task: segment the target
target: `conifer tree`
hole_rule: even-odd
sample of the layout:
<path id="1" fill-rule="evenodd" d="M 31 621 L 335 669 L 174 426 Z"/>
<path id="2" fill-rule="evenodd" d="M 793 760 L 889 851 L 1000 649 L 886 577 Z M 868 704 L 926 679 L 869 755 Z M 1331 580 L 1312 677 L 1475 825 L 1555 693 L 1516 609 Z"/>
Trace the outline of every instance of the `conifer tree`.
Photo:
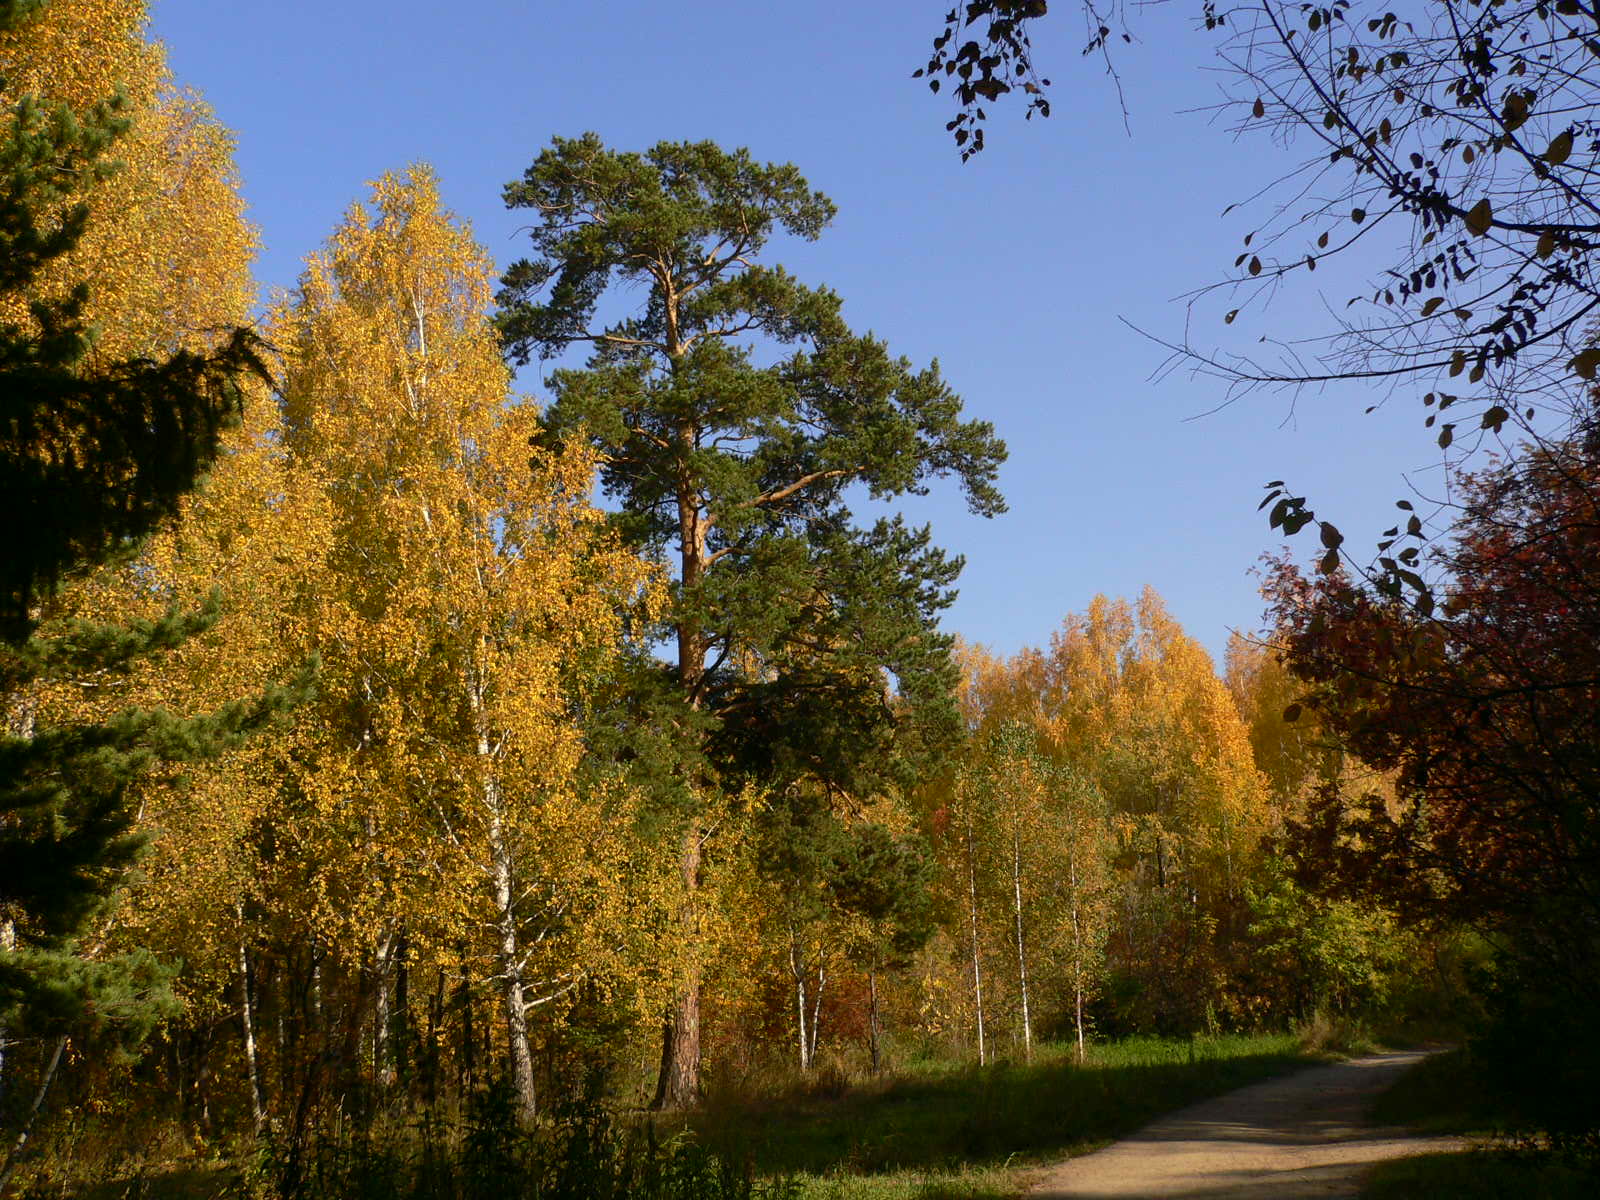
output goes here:
<path id="1" fill-rule="evenodd" d="M 797 790 L 782 803 L 769 805 L 770 815 L 759 825 L 755 868 L 770 888 L 770 920 L 784 947 L 782 956 L 794 985 L 799 1043 L 798 1065 L 803 1072 L 813 1067 L 819 1038 L 823 993 L 840 966 L 852 963 L 865 971 L 874 1000 L 868 1014 L 870 1052 L 878 1066 L 876 976 L 881 969 L 902 964 L 933 935 L 932 863 L 919 836 L 894 830 L 881 819 L 887 812 L 862 813 L 853 817 L 836 811 L 821 789 Z"/>
<path id="2" fill-rule="evenodd" d="M 878 501 L 924 490 L 932 476 L 956 475 L 974 511 L 988 516 L 1004 509 L 994 478 L 1005 451 L 987 423 L 961 420 L 961 403 L 933 366 L 918 371 L 875 338 L 848 329 L 836 293 L 804 285 L 762 256 L 775 234 L 817 239 L 836 211 L 791 165 L 758 164 L 745 150 L 728 152 L 710 143 L 660 143 L 644 154 L 616 152 L 591 135 L 554 141 L 504 193 L 509 207 L 534 210 L 533 257 L 512 265 L 500 294 L 502 335 L 513 361 L 555 356 L 575 342 L 593 347 L 586 369 L 554 371 L 548 436 L 586 438 L 601 454 L 604 491 L 622 508 L 618 523 L 645 551 L 676 558 L 676 587 L 663 635 L 676 645 L 676 663 L 663 677 L 667 718 L 683 731 L 684 759 L 677 774 L 683 934 L 695 941 L 697 880 L 707 828 L 698 816 L 718 765 L 763 759 L 783 771 L 802 770 L 834 788 L 857 790 L 904 760 L 913 716 L 953 729 L 949 644 L 933 625 L 960 567 L 897 517 L 859 528 L 848 507 L 852 487 Z M 691 961 L 665 1026 L 657 1105 L 680 1106 L 694 1098 L 699 1072 L 698 974 Z M 612 291 L 639 288 L 644 303 L 635 313 L 610 320 Z M 900 711 L 890 703 L 884 674 L 892 675 Z M 603 297 L 609 317 L 595 319 Z"/>
<path id="3" fill-rule="evenodd" d="M 82 62 L 74 33 L 104 16 L 94 5 L 0 0 L 0 96 L 5 108 L 0 136 L 0 508 L 8 517 L 7 544 L 0 558 L 0 695 L 6 718 L 0 733 L 0 1051 L 42 1037 L 44 1082 L 55 1073 L 67 1030 L 87 1017 L 136 1037 L 161 1007 L 162 973 L 145 954 L 107 957 L 81 945 L 139 847 L 124 800 L 128 787 L 154 762 L 210 755 L 268 716 L 285 698 L 275 692 L 187 721 L 160 710 L 130 709 L 109 720 L 81 720 L 50 727 L 38 719 L 38 689 L 50 681 L 92 675 L 113 679 L 144 656 L 170 649 L 214 619 L 214 610 L 180 613 L 121 627 L 74 619 L 41 628 L 57 587 L 69 575 L 123 553 L 173 515 L 218 451 L 220 435 L 239 413 L 243 380 L 261 370 L 249 333 L 237 330 L 203 344 L 177 345 L 175 337 L 122 339 L 98 321 L 88 281 L 99 273 L 79 251 L 132 126 L 152 112 L 119 89 L 94 101 L 20 88 L 15 81 L 118 79 L 116 51 L 125 48 L 160 67 L 136 35 L 141 6 L 127 6 Z M 0 1090 L 16 1072 L 14 1057 L 0 1060 Z M 8 1150 L 25 1141 L 37 1101 Z M 8 1153 L 0 1183 L 15 1165 Z"/>
<path id="4" fill-rule="evenodd" d="M 10 518 L 7 552 L 0 560 L 0 638 L 13 647 L 25 641 L 34 626 L 30 614 L 42 591 L 74 567 L 101 560 L 170 517 L 216 455 L 222 430 L 238 416 L 241 377 L 260 366 L 248 334 L 238 330 L 220 345 L 205 349 L 186 348 L 158 357 L 148 351 L 107 363 L 94 353 L 100 333 L 89 321 L 90 285 L 81 279 L 68 289 L 35 289 L 41 275 L 79 245 L 90 217 L 88 187 L 116 172 L 112 146 L 128 129 L 133 115 L 120 92 L 82 111 L 4 87 L 7 126 L 0 136 L 0 438 L 0 507 Z M 0 3 L 0 36 L 7 37 L 0 69 L 11 75 L 11 57 L 33 48 L 17 33 L 48 15 L 48 6 L 11 3 Z"/>

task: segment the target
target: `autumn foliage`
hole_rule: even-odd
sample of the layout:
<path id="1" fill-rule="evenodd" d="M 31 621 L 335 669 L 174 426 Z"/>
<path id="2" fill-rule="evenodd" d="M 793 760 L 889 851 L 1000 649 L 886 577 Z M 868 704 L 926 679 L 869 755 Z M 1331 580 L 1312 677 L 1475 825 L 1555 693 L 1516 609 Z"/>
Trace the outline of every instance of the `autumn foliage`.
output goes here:
<path id="1" fill-rule="evenodd" d="M 1172 1034 L 1281 1027 L 1322 1010 L 1374 1011 L 1407 969 L 1399 911 L 1503 919 L 1552 960 L 1583 962 L 1595 943 L 1538 936 L 1550 914 L 1587 923 L 1592 860 L 1594 452 L 1583 442 L 1548 447 L 1471 482 L 1457 547 L 1439 564 L 1456 588 L 1436 618 L 1343 578 L 1274 574 L 1279 641 L 1234 645 L 1226 679 L 1155 594 L 1091 600 L 1040 647 L 999 658 L 938 628 L 963 564 L 898 515 L 862 523 L 850 507 L 955 485 L 978 515 L 1000 514 L 1002 444 L 942 380 L 844 324 L 841 298 L 762 259 L 775 235 L 819 236 L 834 210 L 793 168 L 697 141 L 616 152 L 593 135 L 553 141 L 506 197 L 536 212 L 531 257 L 501 277 L 421 164 L 373 180 L 251 334 L 253 243 L 225 129 L 168 77 L 136 3 L 55 0 L 0 33 L 4 85 L 105 120 L 118 163 L 33 215 L 75 231 L 26 288 L 0 289 L 0 326 L 37 342 L 61 312 L 82 324 L 62 376 L 75 385 L 126 359 L 225 367 L 226 402 L 187 476 L 136 527 L 94 530 L 101 551 L 36 577 L 0 678 L 11 779 L 29 801 L 0 811 L 0 1096 L 6 1182 L 48 1133 L 89 1121 L 107 1137 L 245 1144 L 281 1195 L 316 1195 L 353 1139 L 386 1163 L 385 1137 L 478 1162 L 471 1138 L 491 1126 L 512 1141 L 600 1120 L 601 1107 L 687 1106 L 766 1071 L 819 1090 L 926 1055 L 1026 1060 L 1043 1041 Z M 551 398 L 519 395 L 510 364 L 575 345 L 590 356 L 551 373 Z M 83 837 L 71 823 L 73 790 L 101 798 Z M 15 767 L 49 738 L 85 753 Z M 51 955 L 49 988 L 9 986 Z M 38 848 L 87 847 L 67 871 Z"/>
<path id="2" fill-rule="evenodd" d="M 1270 581 L 1287 661 L 1304 688 L 1304 706 L 1356 755 L 1393 776 L 1393 798 L 1328 784 L 1308 809 L 1294 839 L 1303 868 L 1345 895 L 1376 893 L 1421 920 L 1464 922 L 1504 940 L 1501 974 L 1488 990 L 1492 1019 L 1484 1044 L 1503 1085 L 1541 1128 L 1590 1130 L 1596 1121 L 1587 1080 L 1596 1062 L 1594 1038 L 1574 1021 L 1600 975 L 1600 917 L 1595 898 L 1600 839 L 1600 726 L 1600 579 L 1600 447 L 1588 425 L 1571 438 L 1527 447 L 1516 457 L 1460 479 L 1460 508 L 1450 542 L 1436 552 L 1440 609 L 1428 614 L 1402 596 L 1335 574 L 1312 582 L 1281 563 Z M 1555 1073 L 1528 1072 L 1527 1062 L 1562 1062 Z"/>
<path id="3" fill-rule="evenodd" d="M 1548 903 L 1587 905 L 1588 882 L 1596 857 L 1595 760 L 1597 700 L 1595 565 L 1600 536 L 1595 454 L 1583 438 L 1529 449 L 1521 458 L 1464 479 L 1454 542 L 1436 556 L 1446 598 L 1437 617 L 1424 617 L 1408 601 L 1373 591 L 1340 574 L 1311 582 L 1282 565 L 1270 583 L 1290 664 L 1307 688 L 1306 702 L 1350 750 L 1375 767 L 1394 771 L 1399 806 L 1365 805 L 1357 821 L 1363 846 L 1387 872 L 1387 887 L 1413 904 L 1493 919 L 1521 919 Z"/>

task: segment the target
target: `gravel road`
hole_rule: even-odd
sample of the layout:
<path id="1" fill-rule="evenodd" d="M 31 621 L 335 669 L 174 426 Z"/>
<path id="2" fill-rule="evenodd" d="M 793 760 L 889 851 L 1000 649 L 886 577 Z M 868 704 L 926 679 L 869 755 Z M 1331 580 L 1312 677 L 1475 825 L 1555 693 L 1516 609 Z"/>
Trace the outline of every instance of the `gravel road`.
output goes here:
<path id="1" fill-rule="evenodd" d="M 1460 1147 L 1461 1138 L 1412 1136 L 1402 1129 L 1373 1128 L 1364 1119 L 1368 1104 L 1426 1052 L 1396 1052 L 1367 1056 L 1253 1085 L 1175 1113 L 1102 1150 L 1041 1170 L 1032 1177 L 1029 1197 L 1092 1200 L 1133 1197 L 1196 1200 L 1301 1200 L 1357 1197 L 1363 1171 L 1381 1160 Z"/>

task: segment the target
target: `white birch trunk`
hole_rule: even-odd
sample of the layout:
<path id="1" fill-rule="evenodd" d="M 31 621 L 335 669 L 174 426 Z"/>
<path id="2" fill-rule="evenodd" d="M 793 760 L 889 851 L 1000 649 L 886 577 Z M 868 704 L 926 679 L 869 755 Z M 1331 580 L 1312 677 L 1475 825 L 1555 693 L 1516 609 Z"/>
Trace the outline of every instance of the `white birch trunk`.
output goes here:
<path id="1" fill-rule="evenodd" d="M 258 1060 L 255 1018 L 251 988 L 251 976 L 247 945 L 242 936 L 239 942 L 239 973 L 241 996 L 241 1019 L 254 1131 L 259 1136 L 265 1128 L 266 1116 Z M 243 904 L 235 907 L 243 925 Z"/>
<path id="2" fill-rule="evenodd" d="M 1081 908 L 1081 898 L 1078 888 L 1076 865 L 1076 850 L 1069 854 L 1069 885 L 1071 889 L 1071 915 L 1073 935 L 1074 993 L 1077 1061 L 1081 1066 L 1085 1060 L 1084 1001 L 1084 984 L 1085 968 Z"/>
<path id="3" fill-rule="evenodd" d="M 0 1111 L 4 1111 L 4 1105 L 8 1084 L 6 1073 L 7 1051 L 10 1044 L 8 1031 L 3 1023 L 0 1023 Z M 0 919 L 0 954 L 5 954 L 15 950 L 15 924 L 9 919 Z"/>
<path id="4" fill-rule="evenodd" d="M 60 1064 L 67 1041 L 64 1035 L 57 1039 L 52 1056 L 42 1078 L 38 1089 L 17 1135 L 8 1148 L 5 1159 L 0 1165 L 0 1195 L 3 1195 L 14 1173 L 24 1160 L 26 1148 L 38 1117 Z"/>
<path id="5" fill-rule="evenodd" d="M 513 857 L 506 828 L 503 798 L 494 766 L 480 683 L 476 679 L 469 681 L 468 698 L 475 725 L 476 749 L 482 768 L 480 791 L 488 833 L 500 983 L 515 1090 L 523 1120 L 531 1122 L 536 1114 L 536 1100 L 527 1019 L 528 1007 L 522 969 L 515 903 L 515 883 Z"/>
<path id="6" fill-rule="evenodd" d="M 976 867 L 971 814 L 969 809 L 966 814 L 966 838 L 969 875 L 969 909 L 972 963 L 975 999 L 977 1048 L 980 1066 L 987 1064 L 986 1051 L 984 1016 L 978 931 L 978 900 L 976 882 Z"/>
<path id="7" fill-rule="evenodd" d="M 288 1045 L 284 1011 L 288 989 L 284 983 L 284 967 L 278 964 L 268 977 L 277 984 L 277 1002 L 274 1007 L 275 1017 L 274 1028 L 279 1072 L 278 1083 L 280 1097 L 287 1094 L 290 1088 L 288 1070 Z"/>
<path id="8" fill-rule="evenodd" d="M 809 1031 L 810 1042 L 807 1057 L 807 1066 L 814 1065 L 820 1025 L 820 1007 L 826 978 L 820 950 L 812 1006 L 812 1013 Z"/>
<path id="9" fill-rule="evenodd" d="M 1020 857 L 1020 829 L 1014 819 L 1013 825 L 1013 897 L 1015 933 L 1019 978 L 1025 1060 L 1032 1063 L 1032 1042 L 1028 979 L 1025 949 Z"/>
<path id="10" fill-rule="evenodd" d="M 792 975 L 795 981 L 798 1025 L 798 1045 L 800 1070 L 804 1073 L 810 1069 L 811 1061 L 810 1052 L 811 1042 L 808 1036 L 807 1013 L 807 980 L 803 958 L 800 953 L 797 936 L 791 927 L 790 965 Z"/>
<path id="11" fill-rule="evenodd" d="M 374 1074 L 380 1087 L 387 1088 L 394 1084 L 396 1075 L 389 1035 L 392 1021 L 391 1002 L 391 973 L 394 957 L 395 938 L 392 929 L 386 929 L 380 938 L 376 952 L 377 979 L 375 993 L 374 1036 Z"/>

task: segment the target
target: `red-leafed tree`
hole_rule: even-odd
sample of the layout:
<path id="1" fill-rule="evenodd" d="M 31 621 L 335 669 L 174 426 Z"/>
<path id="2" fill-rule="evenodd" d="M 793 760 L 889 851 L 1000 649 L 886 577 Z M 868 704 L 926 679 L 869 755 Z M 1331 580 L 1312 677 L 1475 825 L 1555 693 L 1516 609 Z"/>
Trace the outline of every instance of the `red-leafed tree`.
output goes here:
<path id="1" fill-rule="evenodd" d="M 1453 543 L 1437 553 L 1449 596 L 1437 615 L 1423 616 L 1412 601 L 1363 586 L 1341 572 L 1312 582 L 1281 562 L 1268 583 L 1292 671 L 1310 688 L 1305 699 L 1349 748 L 1374 766 L 1398 771 L 1399 806 L 1368 807 L 1343 848 L 1362 847 L 1369 870 L 1381 855 L 1411 904 L 1430 903 L 1463 915 L 1509 920 L 1556 900 L 1588 905 L 1600 921 L 1600 898 L 1589 885 L 1600 872 L 1600 448 L 1591 438 L 1531 449 L 1523 458 L 1462 480 L 1466 498 Z"/>
<path id="2" fill-rule="evenodd" d="M 1289 563 L 1279 563 L 1268 584 L 1288 664 L 1307 689 L 1303 702 L 1361 759 L 1395 773 L 1397 801 L 1341 796 L 1327 788 L 1297 837 L 1302 866 L 1336 889 L 1382 892 L 1410 910 L 1467 920 L 1498 936 L 1505 950 L 1490 1042 L 1515 1036 L 1517 1051 L 1496 1061 L 1541 1064 L 1539 1080 L 1507 1078 L 1508 1087 L 1529 1092 L 1528 1114 L 1548 1129 L 1600 1130 L 1593 1080 L 1600 1071 L 1600 1037 L 1573 1037 L 1574 1022 L 1600 986 L 1600 423 L 1591 421 L 1569 440 L 1525 448 L 1517 457 L 1460 480 L 1463 504 L 1449 543 L 1434 552 L 1442 603 L 1430 612 L 1387 575 L 1373 588 L 1339 572 L 1310 581 Z M 1552 1040 L 1547 1057 L 1529 1039 Z"/>

